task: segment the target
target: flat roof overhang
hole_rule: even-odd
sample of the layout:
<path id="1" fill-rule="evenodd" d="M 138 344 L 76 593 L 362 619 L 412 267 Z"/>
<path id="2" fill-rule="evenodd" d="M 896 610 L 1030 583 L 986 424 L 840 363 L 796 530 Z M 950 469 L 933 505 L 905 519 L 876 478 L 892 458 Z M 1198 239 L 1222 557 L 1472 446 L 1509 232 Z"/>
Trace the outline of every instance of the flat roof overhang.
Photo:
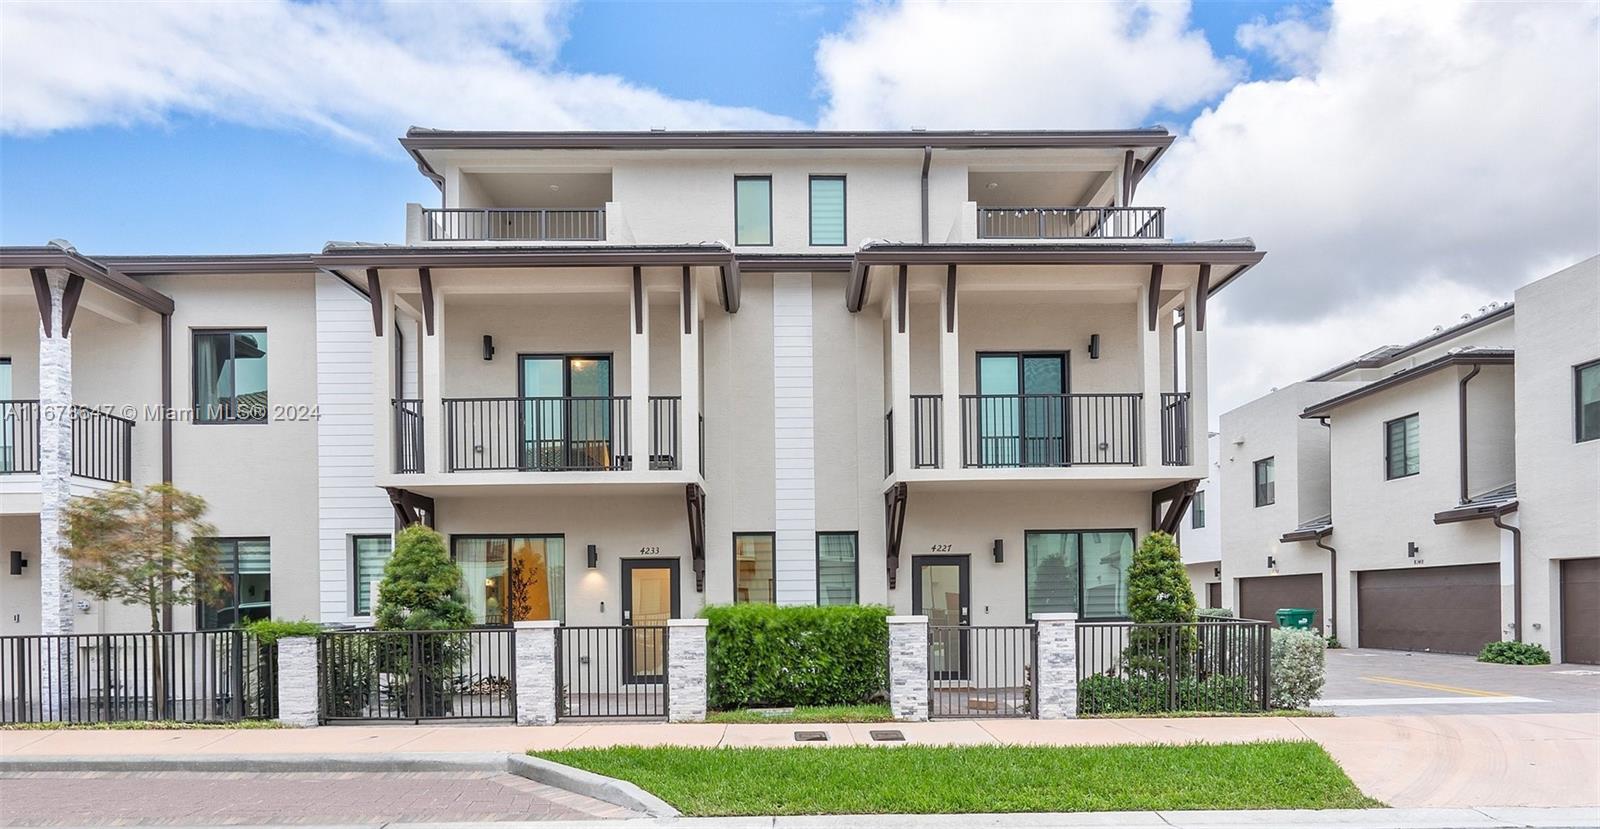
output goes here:
<path id="1" fill-rule="evenodd" d="M 1124 244 L 1082 243 L 1028 244 L 874 244 L 863 248 L 853 256 L 846 298 L 847 310 L 857 313 L 865 305 L 871 268 L 880 266 L 953 265 L 1221 265 L 1232 268 L 1219 279 L 1213 279 L 1205 293 L 1208 298 L 1265 257 L 1265 251 L 1257 251 L 1251 241 L 1237 242 Z"/>
<path id="2" fill-rule="evenodd" d="M 163 316 L 171 314 L 175 306 L 172 298 L 136 281 L 125 273 L 82 255 L 71 249 L 52 246 L 0 248 L 0 268 L 32 269 L 58 269 L 100 286 L 114 294 L 139 306 Z"/>
<path id="3" fill-rule="evenodd" d="M 1325 528 L 1311 529 L 1299 529 L 1282 534 L 1279 539 L 1280 543 L 1284 543 L 1308 541 L 1315 541 L 1332 533 L 1334 527 L 1330 526 Z"/>
<path id="4" fill-rule="evenodd" d="M 1380 379 L 1349 392 L 1339 395 L 1306 408 L 1299 416 L 1308 419 L 1327 417 L 1336 408 L 1433 373 L 1447 367 L 1465 365 L 1483 366 L 1514 365 L 1514 353 L 1504 349 L 1483 349 L 1448 354 L 1424 364 Z"/>
<path id="5" fill-rule="evenodd" d="M 1433 520 L 1436 525 L 1494 518 L 1517 511 L 1519 507 L 1518 501 L 1513 501 L 1484 504 L 1469 504 L 1437 512 L 1433 515 Z"/>

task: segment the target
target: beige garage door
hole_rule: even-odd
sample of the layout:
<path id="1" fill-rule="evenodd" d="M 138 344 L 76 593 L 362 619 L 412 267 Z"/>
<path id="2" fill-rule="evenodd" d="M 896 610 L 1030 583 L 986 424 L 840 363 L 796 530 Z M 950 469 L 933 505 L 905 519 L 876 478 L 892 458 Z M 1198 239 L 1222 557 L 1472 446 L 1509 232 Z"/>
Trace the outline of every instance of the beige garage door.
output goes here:
<path id="1" fill-rule="evenodd" d="M 1487 564 L 1358 572 L 1359 647 L 1465 654 L 1477 654 L 1486 643 L 1501 639 L 1499 565 Z"/>
<path id="2" fill-rule="evenodd" d="M 1245 578 L 1239 580 L 1240 607 L 1239 614 L 1241 618 L 1275 621 L 1277 610 L 1281 608 L 1310 608 L 1316 611 L 1314 629 L 1321 631 L 1325 621 L 1323 602 L 1322 574 L 1300 574 Z"/>
<path id="3" fill-rule="evenodd" d="M 1561 597 L 1562 661 L 1590 664 L 1600 664 L 1600 558 L 1587 558 L 1561 561 Z"/>

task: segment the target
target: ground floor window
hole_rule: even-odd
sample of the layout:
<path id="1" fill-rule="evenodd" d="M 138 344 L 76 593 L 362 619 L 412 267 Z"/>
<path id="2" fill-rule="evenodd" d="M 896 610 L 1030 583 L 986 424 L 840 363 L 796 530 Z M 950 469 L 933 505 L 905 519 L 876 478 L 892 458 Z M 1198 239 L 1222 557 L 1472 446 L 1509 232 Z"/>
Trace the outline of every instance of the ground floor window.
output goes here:
<path id="1" fill-rule="evenodd" d="M 375 597 L 374 584 L 382 579 L 384 568 L 392 552 L 392 538 L 388 535 L 362 535 L 352 537 L 353 575 L 352 615 L 365 616 L 372 614 Z"/>
<path id="2" fill-rule="evenodd" d="M 817 602 L 819 606 L 858 604 L 858 537 L 856 532 L 818 532 L 817 537 Z"/>
<path id="3" fill-rule="evenodd" d="M 735 590 L 733 599 L 737 603 L 775 603 L 775 533 L 762 533 L 739 533 L 734 536 Z"/>
<path id="4" fill-rule="evenodd" d="M 1036 613 L 1075 612 L 1085 619 L 1119 618 L 1128 616 L 1127 579 L 1134 547 L 1133 530 L 1101 530 L 1097 531 L 1028 531 L 1025 535 L 1025 587 L 1029 619 Z"/>
<path id="5" fill-rule="evenodd" d="M 271 618 L 271 566 L 270 541 L 266 538 L 221 538 L 213 540 L 217 550 L 219 568 L 228 586 L 226 594 L 198 605 L 197 629 L 227 629 L 243 622 Z"/>
<path id="6" fill-rule="evenodd" d="M 520 621 L 564 620 L 564 537 L 557 535 L 470 535 L 452 537 L 452 556 L 462 571 L 464 596 L 477 624 L 501 626 Z"/>

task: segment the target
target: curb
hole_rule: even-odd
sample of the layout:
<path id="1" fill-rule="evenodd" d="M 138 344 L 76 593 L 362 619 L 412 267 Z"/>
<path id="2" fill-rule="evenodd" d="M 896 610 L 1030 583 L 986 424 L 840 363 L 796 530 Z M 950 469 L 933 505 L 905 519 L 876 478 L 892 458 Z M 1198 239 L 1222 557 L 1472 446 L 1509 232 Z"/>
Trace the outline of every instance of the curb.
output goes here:
<path id="1" fill-rule="evenodd" d="M 681 813 L 669 804 L 632 783 L 536 757 L 524 755 L 509 755 L 506 759 L 506 767 L 509 772 L 532 780 L 640 812 L 654 818 L 678 818 Z"/>

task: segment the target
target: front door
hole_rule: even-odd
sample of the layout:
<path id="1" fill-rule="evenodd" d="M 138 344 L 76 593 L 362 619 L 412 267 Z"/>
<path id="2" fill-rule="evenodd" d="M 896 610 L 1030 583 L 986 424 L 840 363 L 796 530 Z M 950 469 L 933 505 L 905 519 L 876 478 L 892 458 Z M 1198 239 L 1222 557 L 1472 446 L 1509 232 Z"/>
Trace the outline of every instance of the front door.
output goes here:
<path id="1" fill-rule="evenodd" d="M 970 593 L 969 558 L 963 555 L 913 556 L 913 614 L 928 616 L 930 628 L 947 628 L 966 627 L 969 623 Z M 930 630 L 930 669 L 934 679 L 961 679 L 967 675 L 968 647 L 966 632 L 957 630 Z"/>
<path id="2" fill-rule="evenodd" d="M 679 617 L 679 573 L 677 560 L 627 559 L 622 561 L 623 600 L 623 626 L 640 628 L 624 632 L 623 640 L 626 681 L 630 683 L 661 683 L 664 677 L 666 657 L 664 632 L 667 620 Z"/>

